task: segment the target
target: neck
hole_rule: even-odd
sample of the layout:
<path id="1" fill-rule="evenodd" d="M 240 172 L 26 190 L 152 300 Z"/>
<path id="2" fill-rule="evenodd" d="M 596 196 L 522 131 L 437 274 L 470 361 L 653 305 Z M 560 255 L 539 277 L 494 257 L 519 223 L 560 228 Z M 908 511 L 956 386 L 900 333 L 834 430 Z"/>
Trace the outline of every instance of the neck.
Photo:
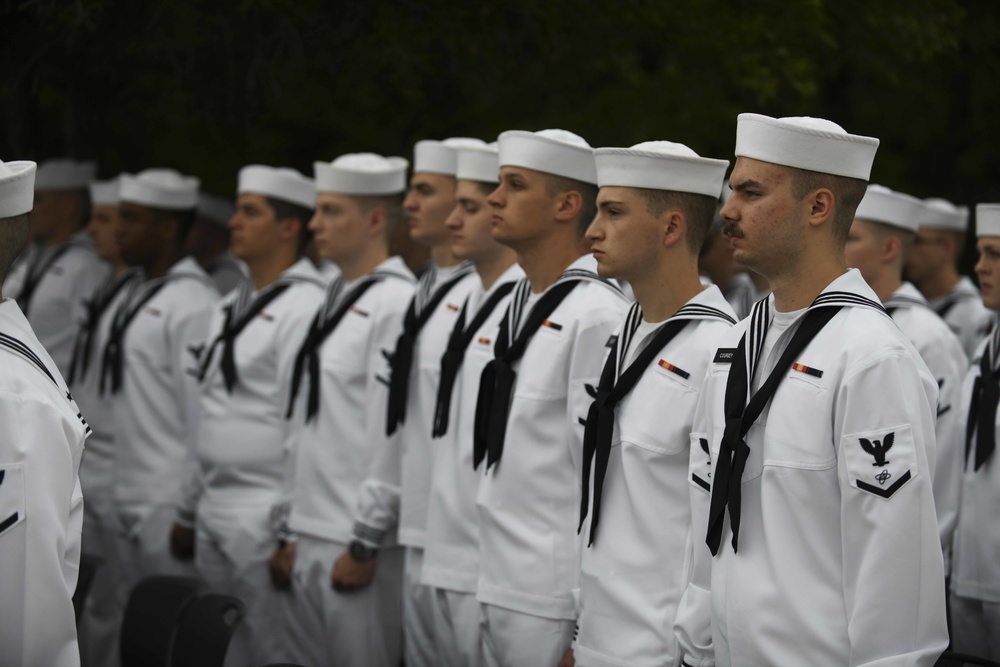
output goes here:
<path id="1" fill-rule="evenodd" d="M 902 286 L 901 272 L 886 272 L 885 274 L 874 278 L 874 279 L 868 283 L 883 304 Z"/>
<path id="2" fill-rule="evenodd" d="M 503 252 L 497 252 L 493 256 L 481 258 L 475 260 L 475 268 L 481 279 L 484 290 L 489 290 L 499 277 L 515 263 L 516 257 L 514 253 L 507 248 L 503 248 Z"/>
<path id="3" fill-rule="evenodd" d="M 286 252 L 275 252 L 269 255 L 246 262 L 256 292 L 275 282 L 280 275 L 298 260 L 293 249 Z"/>
<path id="4" fill-rule="evenodd" d="M 451 252 L 450 242 L 446 241 L 443 243 L 430 246 L 430 253 L 432 261 L 439 267 L 448 267 L 457 265 L 462 262 Z"/>
<path id="5" fill-rule="evenodd" d="M 116 278 L 122 275 L 126 271 L 131 267 L 123 261 L 119 259 L 113 262 L 112 263 L 113 273 Z"/>
<path id="6" fill-rule="evenodd" d="M 558 237 L 552 237 L 545 242 L 525 248 L 517 248 L 517 260 L 523 269 L 530 283 L 532 292 L 537 293 L 543 292 L 557 280 L 564 270 L 580 257 L 576 240 L 568 240 Z"/>
<path id="7" fill-rule="evenodd" d="M 169 269 L 183 258 L 185 254 L 179 249 L 162 254 L 149 264 L 144 266 L 145 277 L 146 281 L 163 277 Z"/>
<path id="8" fill-rule="evenodd" d="M 789 312 L 808 307 L 827 286 L 846 272 L 847 268 L 843 253 L 839 252 L 801 262 L 794 268 L 784 273 L 767 276 L 775 299 L 775 309 L 780 312 Z"/>
<path id="9" fill-rule="evenodd" d="M 643 312 L 643 318 L 649 322 L 662 322 L 672 316 L 683 306 L 703 290 L 698 274 L 696 258 L 676 258 L 662 263 L 655 275 L 644 277 L 629 279 L 629 283 Z"/>
<path id="10" fill-rule="evenodd" d="M 931 275 L 927 276 L 919 282 L 920 289 L 926 299 L 933 299 L 949 295 L 959 282 L 960 278 L 957 271 L 954 266 L 949 264 L 944 266 L 941 270 Z"/>
<path id="11" fill-rule="evenodd" d="M 60 245 L 70 239 L 77 230 L 71 227 L 67 226 L 55 230 L 45 238 L 45 245 L 50 248 Z"/>
<path id="12" fill-rule="evenodd" d="M 368 274 L 388 258 L 388 252 L 385 244 L 367 246 L 364 251 L 355 256 L 340 262 L 336 262 L 345 281 L 349 282 Z"/>

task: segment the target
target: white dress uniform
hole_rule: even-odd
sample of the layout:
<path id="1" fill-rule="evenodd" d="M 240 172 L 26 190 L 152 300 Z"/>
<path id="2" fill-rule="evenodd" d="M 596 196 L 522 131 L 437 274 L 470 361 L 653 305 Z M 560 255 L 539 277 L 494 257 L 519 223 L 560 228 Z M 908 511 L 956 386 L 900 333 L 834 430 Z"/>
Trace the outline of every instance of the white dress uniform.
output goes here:
<path id="1" fill-rule="evenodd" d="M 92 581 L 79 627 L 82 664 L 96 666 L 117 665 L 120 628 L 128 591 L 120 566 L 116 543 L 117 516 L 114 499 L 114 423 L 112 394 L 100 392 L 101 356 L 108 339 L 113 317 L 130 284 L 140 279 L 138 270 L 130 270 L 107 280 L 87 302 L 87 315 L 77 334 L 68 380 L 76 400 L 92 429 L 80 465 L 79 477 L 86 501 L 83 525 L 83 554 L 101 558 L 101 563 Z"/>
<path id="2" fill-rule="evenodd" d="M 290 659 L 307 664 L 325 664 L 396 667 L 402 655 L 401 630 L 402 550 L 394 546 L 394 535 L 390 536 L 380 551 L 372 585 L 346 594 L 332 590 L 331 579 L 334 563 L 350 541 L 360 485 L 379 451 L 398 447 L 398 436 L 386 437 L 385 423 L 389 370 L 388 356 L 401 330 L 403 312 L 413 294 L 415 278 L 399 257 L 392 257 L 381 263 L 372 273 L 343 286 L 329 314 L 350 306 L 318 349 L 320 378 L 304 374 L 289 420 L 295 430 L 291 470 L 286 474 L 287 492 L 291 507 L 288 524 L 297 541 L 291 593 L 281 597 L 285 607 Z M 318 404 L 315 414 L 307 419 L 310 382 L 318 382 Z M 370 280 L 370 285 L 352 304 L 348 302 L 354 289 Z M 287 392 L 282 399 L 283 409 L 288 400 Z"/>
<path id="3" fill-rule="evenodd" d="M 704 541 L 694 541 L 696 567 L 680 606 L 675 630 L 687 665 L 932 665 L 947 645 L 943 568 L 931 482 L 937 383 L 911 344 L 888 318 L 858 271 L 852 269 L 828 285 L 815 303 L 843 306 L 782 374 L 773 397 L 744 437 L 750 453 L 735 489 L 741 490 L 742 506 L 738 550 L 731 546 L 733 497 L 722 521 L 718 555 L 712 558 Z M 749 349 L 751 395 L 770 373 L 804 319 L 801 311 L 772 315 L 773 298 L 725 335 L 706 377 L 691 436 L 692 525 L 708 526 L 710 491 L 735 488 L 720 484 L 717 463 L 726 424 L 725 397 L 731 369 L 739 362 L 741 335 L 756 343 Z M 708 457 L 698 444 L 708 442 Z"/>
<path id="4" fill-rule="evenodd" d="M 406 547 L 404 570 L 404 623 L 406 662 L 414 667 L 432 666 L 438 663 L 433 641 L 431 590 L 420 582 L 423 563 L 424 536 L 431 482 L 433 449 L 436 445 L 431 438 L 441 360 L 450 333 L 464 301 L 478 279 L 468 262 L 456 266 L 431 268 L 421 280 L 414 299 L 419 301 L 418 313 L 429 307 L 442 290 L 446 291 L 417 335 L 410 369 L 405 421 L 399 425 L 399 448 L 386 449 L 373 465 L 372 474 L 361 484 L 354 537 L 377 547 L 380 534 L 398 522 L 398 540 Z"/>
<path id="5" fill-rule="evenodd" d="M 969 359 L 974 356 L 978 346 L 987 335 L 992 327 L 996 317 L 994 313 L 983 306 L 980 292 L 969 277 L 963 275 L 953 290 L 947 295 L 929 300 L 930 306 L 942 317 L 959 339 Z"/>
<path id="6" fill-rule="evenodd" d="M 755 302 L 759 299 L 756 288 L 751 277 L 745 272 L 741 271 L 735 275 L 731 281 L 726 286 L 721 288 L 722 294 L 739 319 L 743 319 L 748 315 Z"/>
<path id="7" fill-rule="evenodd" d="M 980 456 L 975 411 L 969 409 L 974 397 L 973 388 L 980 383 L 982 355 L 988 354 L 994 368 L 1000 346 L 1000 329 L 995 328 L 992 335 L 979 346 L 963 387 L 961 408 L 963 417 L 969 417 L 967 450 L 958 524 L 955 540 L 951 588 L 952 633 L 955 651 L 1000 660 L 1000 547 L 1000 532 L 997 528 L 997 510 L 1000 505 L 1000 459 L 994 450 L 977 469 L 977 456 Z M 1000 433 L 1000 419 L 996 419 L 994 442 Z"/>
<path id="8" fill-rule="evenodd" d="M 271 515 L 281 498 L 292 429 L 285 415 L 295 355 L 322 300 L 325 284 L 311 262 L 303 257 L 281 274 L 271 285 L 251 295 L 252 284 L 248 282 L 221 300 L 213 310 L 206 350 L 203 355 L 200 413 L 195 449 L 196 464 L 191 471 L 198 479 L 187 484 L 184 508 L 196 508 L 195 564 L 201 577 L 216 589 L 242 599 L 248 610 L 227 652 L 227 664 L 278 660 L 281 656 L 277 592 L 270 583 L 268 563 L 276 545 Z M 239 327 L 231 348 L 235 374 L 228 378 L 222 367 L 225 356 L 224 325 L 231 319 L 231 328 Z M 195 516 L 181 514 L 181 520 L 191 521 Z"/>
<path id="9" fill-rule="evenodd" d="M 486 472 L 478 490 L 477 509 L 480 534 L 480 571 L 476 594 L 481 605 L 484 655 L 488 665 L 556 665 L 569 646 L 577 613 L 573 595 L 579 584 L 581 538 L 577 533 L 581 492 L 583 423 L 592 400 L 585 385 L 595 385 L 605 362 L 608 343 L 621 322 L 629 304 L 617 288 L 596 277 L 596 261 L 588 254 L 578 259 L 566 270 L 590 273 L 593 279 L 581 279 L 533 335 L 515 369 L 517 376 L 507 421 L 503 458 Z"/>
<path id="10" fill-rule="evenodd" d="M 904 283 L 884 304 L 896 324 L 917 350 L 938 383 L 939 391 L 935 431 L 936 450 L 933 473 L 934 497 L 946 575 L 950 570 L 952 543 L 958 518 L 964 456 L 964 416 L 960 408 L 960 392 L 969 364 L 961 343 L 940 317 L 936 316 L 918 290 L 911 283 Z"/>
<path id="11" fill-rule="evenodd" d="M 479 624 L 479 607 L 476 597 L 478 575 L 479 541 L 475 501 L 481 475 L 473 469 L 473 434 L 480 377 L 485 366 L 493 357 L 493 347 L 510 298 L 509 290 L 495 305 L 479 327 L 472 333 L 452 390 L 447 431 L 433 441 L 433 477 L 428 509 L 422 584 L 433 588 L 433 614 L 436 643 L 440 666 L 475 667 L 482 664 Z M 475 285 L 467 298 L 465 326 L 469 326 L 486 304 L 506 285 L 507 289 L 524 276 L 523 270 L 515 263 L 498 277 L 488 290 L 484 290 L 481 282 Z"/>
<path id="12" fill-rule="evenodd" d="M 232 255 L 231 251 L 227 250 L 214 258 L 205 268 L 215 285 L 218 292 L 222 295 L 226 295 L 238 286 L 246 276 L 247 272 L 246 265 Z"/>
<path id="13" fill-rule="evenodd" d="M 4 371 L 0 377 L 0 423 L 4 426 L 0 443 L 0 664 L 15 666 L 78 667 L 80 660 L 72 598 L 77 582 L 84 503 L 77 474 L 88 428 L 49 354 L 43 348 L 13 299 L 0 301 L 0 349 Z"/>
<path id="14" fill-rule="evenodd" d="M 703 526 L 692 529 L 688 485 L 690 432 L 701 384 L 722 335 L 736 322 L 735 314 L 717 287 L 713 286 L 693 297 L 670 321 L 689 321 L 655 356 L 629 394 L 615 406 L 614 432 L 603 486 L 600 519 L 593 543 L 582 552 L 579 631 L 574 648 L 576 663 L 582 666 L 679 665 L 680 656 L 672 630 L 677 607 L 689 577 L 692 540 L 703 540 Z M 649 346 L 660 324 L 643 323 L 635 332 L 619 330 L 616 349 L 618 376 L 631 367 L 640 351 Z"/>
<path id="15" fill-rule="evenodd" d="M 212 306 L 220 299 L 210 278 L 192 258 L 186 256 L 167 271 L 164 277 L 144 282 L 126 296 L 116 314 L 116 321 L 136 312 L 126 327 L 122 343 L 122 384 L 114 393 L 111 371 L 104 373 L 105 390 L 113 392 L 115 427 L 115 500 L 118 512 L 118 546 L 124 572 L 131 585 L 152 574 L 194 575 L 194 567 L 173 558 L 169 551 L 169 537 L 182 496 L 182 483 L 191 476 L 185 471 L 193 462 L 194 437 L 197 432 L 199 357 L 205 346 Z M 161 285 L 154 295 L 143 303 L 148 293 Z"/>
<path id="16" fill-rule="evenodd" d="M 27 316 L 39 340 L 52 357 L 62 375 L 68 375 L 76 329 L 85 316 L 85 302 L 111 273 L 110 266 L 95 255 L 92 238 L 84 231 L 79 231 L 63 244 L 39 249 L 33 254 L 27 267 L 24 282 L 16 293 L 5 288 L 4 292 L 15 299 Z"/>

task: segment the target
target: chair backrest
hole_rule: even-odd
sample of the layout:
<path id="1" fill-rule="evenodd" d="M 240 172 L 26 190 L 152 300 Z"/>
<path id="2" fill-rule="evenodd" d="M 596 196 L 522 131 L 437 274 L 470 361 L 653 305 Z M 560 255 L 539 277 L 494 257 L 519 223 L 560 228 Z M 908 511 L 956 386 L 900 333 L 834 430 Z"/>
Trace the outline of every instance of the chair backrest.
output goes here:
<path id="1" fill-rule="evenodd" d="M 85 606 L 87 597 L 97 571 L 103 563 L 103 559 L 99 557 L 87 554 L 83 554 L 80 559 L 77 585 L 72 600 L 74 607 L 76 621 L 78 626 Z"/>
<path id="2" fill-rule="evenodd" d="M 981 657 L 963 654 L 952 651 L 945 651 L 935 664 L 935 667 L 963 667 L 970 665 L 980 667 L 1000 667 L 1000 663 Z"/>
<path id="3" fill-rule="evenodd" d="M 230 641 L 246 610 L 245 604 L 237 598 L 217 593 L 203 593 L 189 606 L 183 611 L 174 639 L 171 662 L 171 667 L 221 667 Z"/>
<path id="4" fill-rule="evenodd" d="M 169 667 L 170 652 L 176 627 L 184 609 L 194 602 L 201 585 L 196 579 L 168 576 L 154 576 L 140 581 L 131 594 L 125 609 L 121 633 L 120 654 L 122 667 Z"/>

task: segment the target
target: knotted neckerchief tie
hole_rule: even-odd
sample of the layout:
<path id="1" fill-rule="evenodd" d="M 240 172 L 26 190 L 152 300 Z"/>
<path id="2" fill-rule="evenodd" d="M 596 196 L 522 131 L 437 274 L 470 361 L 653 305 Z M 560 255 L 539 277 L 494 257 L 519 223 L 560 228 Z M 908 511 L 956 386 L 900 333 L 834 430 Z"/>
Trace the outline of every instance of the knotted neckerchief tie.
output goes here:
<path id="1" fill-rule="evenodd" d="M 238 378 L 235 360 L 235 343 L 238 336 L 264 309 L 290 287 L 294 280 L 282 279 L 273 283 L 254 299 L 252 299 L 253 286 L 251 280 L 245 278 L 240 284 L 235 300 L 227 307 L 224 321 L 221 331 L 208 347 L 198 380 L 202 383 L 206 376 L 217 346 L 222 344 L 222 355 L 220 365 L 227 392 L 231 394 Z"/>
<path id="2" fill-rule="evenodd" d="M 608 356 L 587 416 L 583 442 L 584 450 L 579 532 L 582 528 L 587 515 L 590 495 L 590 478 L 592 462 L 595 458 L 593 488 L 593 509 L 588 547 L 594 543 L 600 518 L 602 491 L 610 456 L 615 424 L 615 407 L 628 395 L 643 376 L 655 357 L 694 319 L 718 318 L 732 325 L 736 322 L 725 313 L 709 306 L 694 304 L 685 306 L 655 330 L 650 341 L 635 357 L 631 364 L 625 368 L 629 347 L 643 316 L 641 308 L 636 302 L 631 308 L 621 335 Z M 625 369 L 619 375 L 618 369 Z"/>
<path id="3" fill-rule="evenodd" d="M 93 350 L 94 337 L 102 317 L 119 292 L 128 285 L 139 279 L 138 271 L 130 270 L 117 277 L 110 278 L 101 285 L 90 300 L 85 301 L 86 315 L 74 341 L 73 352 L 67 382 L 67 386 L 72 386 L 78 379 L 82 380 L 88 372 Z"/>
<path id="4" fill-rule="evenodd" d="M 713 556 L 719 552 L 725 513 L 728 505 L 731 526 L 733 551 L 737 552 L 741 512 L 741 488 L 742 476 L 750 450 L 744 438 L 775 392 L 795 358 L 844 305 L 866 305 L 885 312 L 881 305 L 853 293 L 832 292 L 822 294 L 812 303 L 786 349 L 767 378 L 748 402 L 748 391 L 770 323 L 768 300 L 764 299 L 755 304 L 749 327 L 739 342 L 728 378 L 724 402 L 726 423 L 714 475 L 706 541 Z"/>
<path id="5" fill-rule="evenodd" d="M 38 286 L 48 271 L 55 263 L 63 255 L 74 245 L 71 241 L 67 241 L 56 248 L 48 257 L 44 257 L 44 249 L 39 248 L 36 255 L 27 270 L 25 281 L 19 294 L 15 299 L 23 314 L 27 317 L 33 296 Z"/>
<path id="6" fill-rule="evenodd" d="M 437 396 L 432 437 L 442 437 L 448 431 L 451 400 L 456 379 L 464 360 L 465 353 L 475 334 L 504 297 L 514 288 L 515 282 L 500 284 L 480 307 L 472 321 L 466 326 L 465 322 L 469 301 L 467 300 L 450 335 L 446 350 L 441 361 L 441 373 Z"/>
<path id="7" fill-rule="evenodd" d="M 976 378 L 973 388 L 966 434 L 966 461 L 969 457 L 974 433 L 976 438 L 974 469 L 978 471 L 994 452 L 997 408 L 1000 401 L 1000 371 L 993 362 L 1000 347 L 1000 326 L 994 330 L 990 343 L 984 349 L 980 363 L 980 375 Z"/>
<path id="8" fill-rule="evenodd" d="M 579 282 L 583 278 L 574 276 L 567 278 L 568 271 L 536 302 L 519 329 L 521 314 L 526 304 L 531 285 L 526 278 L 519 281 L 517 290 L 508 308 L 508 316 L 503 319 L 494 349 L 494 358 L 485 367 L 481 376 L 475 419 L 473 469 L 477 468 L 486 456 L 488 469 L 500 460 L 502 453 L 512 393 L 516 377 L 513 366 L 523 355 L 535 332 Z"/>
<path id="9" fill-rule="evenodd" d="M 410 378 L 415 344 L 420 332 L 450 290 L 473 270 L 472 263 L 464 263 L 451 278 L 442 284 L 431 294 L 430 288 L 436 277 L 436 270 L 430 269 L 422 276 L 420 285 L 404 316 L 403 330 L 398 339 L 390 360 L 391 370 L 387 414 L 386 435 L 390 436 L 405 422 Z"/>
<path id="10" fill-rule="evenodd" d="M 129 291 L 116 312 L 107 343 L 103 352 L 101 376 L 99 391 L 103 396 L 109 388 L 113 395 L 120 390 L 123 379 L 124 355 L 124 338 L 128 328 L 134 319 L 147 303 L 170 281 L 181 276 L 172 276 L 168 275 L 155 284 L 147 288 L 143 294 L 136 299 L 136 293 L 144 287 L 136 281 L 129 284 Z"/>
<path id="11" fill-rule="evenodd" d="M 311 421 L 318 412 L 320 379 L 319 350 L 323 343 L 336 328 L 347 313 L 366 291 L 388 274 L 373 272 L 350 290 L 341 301 L 340 297 L 345 283 L 342 277 L 338 277 L 328 288 L 326 302 L 311 322 L 307 335 L 297 355 L 294 363 L 289 401 L 286 413 L 286 419 L 291 418 L 304 371 L 308 368 L 309 382 L 307 401 L 306 422 Z"/>

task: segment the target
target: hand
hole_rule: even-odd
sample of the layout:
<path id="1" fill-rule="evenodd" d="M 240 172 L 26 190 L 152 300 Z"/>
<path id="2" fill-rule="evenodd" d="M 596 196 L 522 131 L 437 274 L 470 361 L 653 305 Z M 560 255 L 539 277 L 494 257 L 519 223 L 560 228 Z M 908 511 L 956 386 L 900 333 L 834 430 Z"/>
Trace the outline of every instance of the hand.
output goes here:
<path id="1" fill-rule="evenodd" d="M 269 570 L 272 583 L 275 588 L 279 590 L 287 590 L 291 585 L 291 578 L 296 552 L 296 542 L 290 542 L 277 548 L 269 561 Z"/>
<path id="2" fill-rule="evenodd" d="M 574 667 L 575 663 L 574 653 L 572 648 L 570 648 L 559 662 L 558 667 Z"/>
<path id="3" fill-rule="evenodd" d="M 193 528 L 188 527 L 175 523 L 170 534 L 170 549 L 173 556 L 179 560 L 185 561 L 193 559 L 195 551 L 195 532 Z"/>
<path id="4" fill-rule="evenodd" d="M 334 564 L 331 580 L 334 590 L 344 592 L 361 589 L 367 586 L 371 583 L 375 571 L 376 560 L 358 561 L 353 558 L 349 551 L 344 551 Z"/>

